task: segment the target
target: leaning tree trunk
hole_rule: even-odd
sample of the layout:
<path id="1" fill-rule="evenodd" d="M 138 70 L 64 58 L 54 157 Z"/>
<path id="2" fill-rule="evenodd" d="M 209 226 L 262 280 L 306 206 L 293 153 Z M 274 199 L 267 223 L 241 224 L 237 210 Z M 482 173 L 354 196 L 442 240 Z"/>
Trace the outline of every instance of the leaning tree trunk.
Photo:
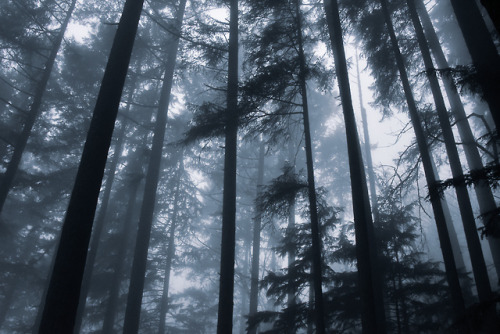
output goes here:
<path id="1" fill-rule="evenodd" d="M 478 235 L 472 207 L 467 189 L 464 183 L 455 184 L 455 189 L 468 247 L 478 294 L 480 301 L 485 301 L 490 299 L 492 293 L 488 276 L 487 270 Z M 453 178 L 461 181 L 464 177 L 459 156 L 450 122 L 444 100 L 439 85 L 437 74 L 433 71 L 426 71 L 429 82 L 441 128 Z M 428 69 L 434 68 L 429 49 L 415 6 L 414 0 L 407 0 L 408 7 L 424 62 L 425 67 Z"/>
<path id="2" fill-rule="evenodd" d="M 337 0 L 324 0 L 325 11 L 333 52 L 344 116 L 346 131 L 353 203 L 358 274 L 362 305 L 362 322 L 363 332 L 385 333 L 386 329 L 381 277 L 379 271 L 377 252 L 370 206 L 369 198 L 361 152 L 352 102 L 349 81 L 338 8 Z"/>
<path id="3" fill-rule="evenodd" d="M 93 272 L 93 269 L 102 232 L 105 224 L 108 211 L 108 206 L 110 201 L 112 188 L 119 160 L 122 154 L 124 141 L 125 137 L 126 123 L 127 122 L 123 121 L 117 135 L 118 139 L 115 145 L 114 155 L 109 168 L 109 174 L 107 178 L 105 188 L 102 196 L 102 200 L 98 215 L 95 221 L 87 259 L 81 288 L 74 331 L 75 334 L 80 333 L 81 327 L 83 320 L 87 296 L 90 288 L 90 284 Z M 132 101 L 133 89 L 130 90 L 126 111 L 128 113 Z"/>
<path id="4" fill-rule="evenodd" d="M 110 144 L 136 33 L 143 4 L 143 0 L 127 0 L 117 30 L 101 85 L 93 115 L 66 215 L 62 229 L 59 245 L 45 301 L 43 315 L 40 326 L 39 333 L 55 334 L 60 333 L 72 333 L 74 325 L 89 242 L 98 198 Z"/>
<path id="5" fill-rule="evenodd" d="M 217 331 L 218 334 L 232 333 L 234 281 L 235 247 L 236 194 L 236 173 L 237 151 L 238 109 L 238 0 L 230 0 L 229 45 L 228 66 L 227 101 L 225 121 L 225 133 L 223 197 L 222 229 L 221 252 L 220 278 L 218 312 Z"/>
<path id="6" fill-rule="evenodd" d="M 179 35 L 172 35 L 172 42 L 167 57 L 167 62 L 164 75 L 154 132 L 151 153 L 146 177 L 144 195 L 141 208 L 132 268 L 123 332 L 125 334 L 134 334 L 138 332 L 142 300 L 146 270 L 147 257 L 154 212 L 156 201 L 156 193 L 158 184 L 167 119 L 167 115 L 179 43 Z M 180 32 L 184 15 L 186 0 L 180 1 L 176 19 L 177 23 L 176 30 Z"/>
<path id="7" fill-rule="evenodd" d="M 63 39 L 76 4 L 76 0 L 72 0 L 67 12 L 66 16 L 60 27 L 60 30 L 55 39 L 47 60 L 40 80 L 36 86 L 32 103 L 28 112 L 27 118 L 25 122 L 21 133 L 16 140 L 12 157 L 8 164 L 5 174 L 2 176 L 0 186 L 0 213 L 2 212 L 5 202 L 20 164 L 21 159 L 35 122 L 40 112 L 43 97 L 58 53 Z"/>
<path id="8" fill-rule="evenodd" d="M 169 234 L 165 266 L 165 274 L 159 313 L 160 318 L 159 325 L 158 334 L 165 334 L 165 326 L 167 311 L 168 313 L 169 302 L 168 298 L 170 283 L 170 278 L 172 263 L 175 253 L 175 232 L 178 221 L 179 198 L 181 178 L 184 171 L 183 154 L 181 154 L 177 173 L 176 188 L 174 198 L 174 204 L 170 228 L 169 229 Z"/>
<path id="9" fill-rule="evenodd" d="M 497 0 L 480 0 L 481 4 L 484 6 L 488 13 L 497 31 L 497 33 L 500 33 L 500 2 Z"/>
<path id="10" fill-rule="evenodd" d="M 482 170 L 484 166 L 477 148 L 474 136 L 471 129 L 462 103 L 456 87 L 452 79 L 447 76 L 443 76 L 442 78 L 452 111 L 456 120 L 456 123 L 463 146 L 466 159 L 470 170 Z M 438 67 L 442 69 L 450 67 L 448 64 L 429 16 L 422 1 L 417 2 L 417 9 L 431 49 Z M 474 184 L 475 193 L 477 197 L 480 211 L 484 224 L 487 228 L 496 222 L 494 214 L 492 214 L 497 208 L 491 189 L 486 181 L 482 180 Z M 486 236 L 489 244 L 497 275 L 500 283 L 500 240 L 490 235 Z"/>
<path id="11" fill-rule="evenodd" d="M 423 129 L 421 125 L 422 124 L 413 95 L 406 70 L 404 64 L 403 58 L 400 52 L 398 44 L 386 2 L 385 0 L 380 0 L 382 7 L 382 11 L 390 41 L 402 83 L 411 121 L 413 126 L 424 169 L 425 176 L 429 190 L 429 195 L 434 214 L 445 267 L 447 280 L 450 290 L 455 315 L 457 319 L 462 316 L 465 310 L 464 300 L 460 286 L 458 275 L 444 214 L 440 199 L 440 195 L 436 185 L 436 176 L 433 169 L 432 159 Z"/>
<path id="12" fill-rule="evenodd" d="M 259 267 L 261 234 L 262 213 L 258 206 L 256 210 L 256 215 L 254 219 L 252 247 L 251 279 L 249 313 L 249 317 L 253 316 L 257 313 L 259 288 L 258 286 L 259 276 Z M 263 140 L 261 140 L 259 147 L 258 169 L 257 184 L 257 202 L 259 201 L 261 194 L 261 188 L 263 184 L 264 170 L 264 166 L 265 148 Z M 257 330 L 257 326 L 254 326 L 248 329 L 248 334 L 256 334 Z"/>
<path id="13" fill-rule="evenodd" d="M 500 75 L 500 57 L 494 44 L 491 35 L 486 26 L 475 0 L 450 0 L 455 13 L 456 18 L 471 56 L 473 64 L 476 68 L 478 77 L 477 78 L 482 90 L 483 97 L 488 104 L 492 116 L 497 130 L 496 138 L 498 139 L 498 132 L 500 128 L 500 92 L 500 83 L 498 79 Z"/>
<path id="14" fill-rule="evenodd" d="M 368 173 L 368 178 L 370 189 L 370 195 L 373 215 L 373 219 L 376 223 L 379 219 L 378 200 L 376 190 L 376 178 L 373 166 L 369 133 L 368 128 L 368 122 L 365 108 L 364 108 L 359 67 L 359 56 L 356 49 L 356 60 L 357 82 L 361 115 L 363 127 L 364 141 L 364 150 L 366 162 L 366 168 Z"/>
<path id="15" fill-rule="evenodd" d="M 299 66 L 299 83 L 302 100 L 302 108 L 304 132 L 307 173 L 308 187 L 308 193 L 310 216 L 311 240 L 312 271 L 314 295 L 314 320 L 316 328 L 316 333 L 323 334 L 326 332 L 322 286 L 322 269 L 321 244 L 320 227 L 318 215 L 316 191 L 315 186 L 311 135 L 309 115 L 306 85 L 306 67 L 302 36 L 302 17 L 300 7 L 301 0 L 296 0 L 295 5 L 295 10 L 297 25 L 298 48 Z"/>

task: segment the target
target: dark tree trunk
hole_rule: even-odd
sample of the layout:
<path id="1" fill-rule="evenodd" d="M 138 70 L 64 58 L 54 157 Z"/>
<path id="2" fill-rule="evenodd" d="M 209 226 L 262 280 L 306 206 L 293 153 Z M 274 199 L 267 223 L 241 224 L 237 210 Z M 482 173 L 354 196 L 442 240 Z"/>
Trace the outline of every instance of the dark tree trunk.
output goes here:
<path id="1" fill-rule="evenodd" d="M 424 169 L 426 179 L 429 190 L 429 195 L 434 214 L 446 271 L 447 281 L 449 286 L 456 319 L 463 315 L 465 308 L 463 296 L 461 290 L 452 248 L 439 193 L 436 187 L 436 176 L 433 169 L 433 165 L 431 156 L 421 124 L 422 124 L 419 113 L 417 109 L 402 56 L 400 52 L 398 44 L 386 2 L 385 0 L 381 0 L 382 10 L 390 40 L 402 83 L 411 121 L 413 126 Z"/>
<path id="2" fill-rule="evenodd" d="M 60 27 L 45 65 L 40 81 L 37 83 L 33 98 L 33 101 L 28 112 L 27 118 L 25 122 L 21 133 L 16 140 L 12 157 L 8 164 L 5 174 L 2 176 L 0 184 L 0 213 L 1 213 L 19 166 L 21 159 L 35 122 L 39 115 L 42 104 L 43 97 L 58 53 L 63 39 L 76 4 L 76 0 L 72 0 L 67 12 L 66 16 Z"/>
<path id="3" fill-rule="evenodd" d="M 497 130 L 497 138 L 500 127 L 500 94 L 497 93 L 500 91 L 500 82 L 498 79 L 500 76 L 500 59 L 499 55 L 477 5 L 475 0 L 450 0 L 456 16 L 457 20 L 478 75 L 478 80 L 482 90 L 483 97 L 488 104 L 492 116 Z"/>
<path id="4" fill-rule="evenodd" d="M 236 173 L 237 151 L 238 109 L 238 0 L 230 0 L 229 44 L 228 67 L 227 104 L 226 109 L 224 174 L 223 204 L 222 223 L 221 259 L 217 330 L 218 334 L 232 333 L 233 303 L 234 281 L 235 247 L 236 194 Z"/>
<path id="5" fill-rule="evenodd" d="M 455 187 L 460 212 L 463 224 L 478 294 L 480 301 L 490 300 L 492 291 L 490 285 L 486 266 L 483 255 L 468 191 L 465 184 L 457 184 Z M 437 112 L 453 177 L 459 180 L 463 178 L 463 172 L 458 152 L 443 96 L 440 89 L 437 74 L 433 71 L 427 71 L 427 78 L 428 78 Z M 407 0 L 409 11 L 423 58 L 424 64 L 427 69 L 434 68 L 429 49 L 415 6 L 414 0 Z"/>
<path id="6" fill-rule="evenodd" d="M 122 154 L 123 147 L 125 136 L 126 122 L 124 121 L 121 125 L 119 132 L 117 135 L 118 139 L 115 146 L 114 155 L 109 168 L 109 174 L 107 178 L 105 188 L 102 197 L 101 207 L 99 209 L 99 213 L 95 221 L 87 259 L 81 288 L 75 324 L 74 334 L 80 333 L 80 331 L 83 320 L 87 296 L 90 288 L 94 265 L 101 236 L 105 223 L 111 196 L 111 192 L 119 160 Z M 131 106 L 133 90 L 132 88 L 128 98 L 127 111 L 129 111 Z"/>
<path id="7" fill-rule="evenodd" d="M 259 277 L 260 243 L 261 239 L 260 235 L 261 231 L 262 214 L 258 208 L 256 210 L 256 215 L 254 221 L 253 231 L 252 250 L 251 279 L 250 295 L 249 316 L 253 316 L 257 313 L 259 289 L 258 285 Z M 261 195 L 261 188 L 263 184 L 265 148 L 263 140 L 261 141 L 259 147 L 257 186 L 257 202 Z M 248 330 L 248 334 L 256 334 L 257 330 L 257 325 Z"/>
<path id="8" fill-rule="evenodd" d="M 310 214 L 311 236 L 313 289 L 314 289 L 314 320 L 316 328 L 316 333 L 321 334 L 325 333 L 325 322 L 322 287 L 322 273 L 321 242 L 315 185 L 311 135 L 307 95 L 306 84 L 306 68 L 305 57 L 303 48 L 302 25 L 302 17 L 300 7 L 300 0 L 296 0 L 295 5 L 295 10 L 297 25 L 299 66 L 299 84 L 301 93 L 304 129 L 306 159 L 308 188 L 308 194 Z"/>
<path id="9" fill-rule="evenodd" d="M 160 318 L 158 334 L 165 334 L 165 323 L 169 305 L 168 302 L 169 287 L 172 262 L 175 255 L 175 232 L 178 221 L 179 197 L 181 178 L 184 171 L 183 158 L 183 154 L 181 154 L 178 171 L 177 172 L 176 188 L 174 198 L 174 205 L 171 223 L 169 230 L 168 246 L 167 248 L 165 266 L 165 274 L 159 313 Z"/>
<path id="10" fill-rule="evenodd" d="M 450 77 L 444 76 L 442 78 L 452 111 L 456 120 L 458 130 L 463 146 L 468 165 L 470 170 L 480 170 L 484 168 L 468 119 L 456 87 L 453 81 Z M 431 49 L 438 67 L 442 69 L 450 67 L 449 66 L 436 34 L 429 16 L 422 1 L 417 2 L 417 9 Z M 474 186 L 475 192 L 477 197 L 480 211 L 485 226 L 493 225 L 496 221 L 492 212 L 496 211 L 497 206 L 490 187 L 485 181 L 479 181 Z M 497 275 L 500 281 L 500 240 L 488 234 L 487 238 L 491 251 Z"/>
<path id="11" fill-rule="evenodd" d="M 143 5 L 143 0 L 127 0 L 118 27 L 113 43 L 94 111 L 75 182 L 62 230 L 53 270 L 44 306 L 44 310 L 39 332 L 50 334 L 62 333 L 66 334 L 73 332 L 80 291 L 95 211 L 117 113 L 124 84 L 140 16 Z"/>
<path id="12" fill-rule="evenodd" d="M 363 127 L 364 141 L 364 147 L 366 163 L 366 167 L 367 171 L 370 190 L 370 195 L 372 207 L 373 217 L 374 221 L 377 222 L 379 218 L 378 201 L 376 191 L 376 178 L 373 166 L 371 151 L 371 147 L 369 134 L 368 127 L 368 122 L 365 108 L 363 102 L 363 96 L 361 86 L 361 81 L 359 67 L 359 56 L 356 51 L 356 60 L 357 82 L 358 89 L 361 114 Z"/>
<path id="13" fill-rule="evenodd" d="M 348 77 L 348 73 L 343 43 L 337 0 L 324 0 L 325 9 L 330 38 L 333 51 L 345 123 L 347 140 L 354 214 L 357 264 L 358 269 L 359 285 L 362 303 L 362 319 L 363 333 L 385 333 L 386 329 L 381 277 L 379 276 L 377 251 L 365 174 L 353 108 Z"/>
<path id="14" fill-rule="evenodd" d="M 125 334 L 134 334 L 138 332 L 146 269 L 147 257 L 154 212 L 156 201 L 156 193 L 158 184 L 167 119 L 168 107 L 169 107 L 172 84 L 178 49 L 179 39 L 178 35 L 172 35 L 172 43 L 167 56 L 167 62 L 165 70 L 155 126 L 151 153 L 146 177 L 144 194 L 139 221 L 130 282 L 123 332 Z M 176 18 L 176 30 L 180 31 L 184 15 L 186 0 L 180 0 Z"/>
<path id="15" fill-rule="evenodd" d="M 500 33 L 500 2 L 497 0 L 480 0 L 481 4 L 484 6 L 488 13 L 498 33 Z"/>

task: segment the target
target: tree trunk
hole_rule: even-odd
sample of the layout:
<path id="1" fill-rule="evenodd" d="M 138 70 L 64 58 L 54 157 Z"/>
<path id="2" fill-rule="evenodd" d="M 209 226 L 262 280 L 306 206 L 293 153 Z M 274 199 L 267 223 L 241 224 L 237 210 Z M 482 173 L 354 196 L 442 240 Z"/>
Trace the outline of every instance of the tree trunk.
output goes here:
<path id="1" fill-rule="evenodd" d="M 500 33 L 500 2 L 497 1 L 499 0 L 480 0 L 481 4 L 484 6 L 488 13 L 498 33 Z"/>
<path id="2" fill-rule="evenodd" d="M 66 16 L 60 27 L 60 30 L 55 39 L 49 55 L 41 78 L 36 87 L 32 103 L 22 130 L 16 141 L 13 154 L 8 164 L 5 174 L 2 176 L 0 186 L 0 215 L 1 213 L 19 166 L 21 159 L 35 122 L 40 112 L 43 97 L 58 53 L 68 25 L 76 5 L 76 0 L 72 0 L 67 12 Z"/>
<path id="3" fill-rule="evenodd" d="M 165 70 L 155 126 L 152 147 L 145 184 L 144 196 L 142 203 L 133 262 L 123 330 L 123 334 L 134 334 L 138 332 L 146 269 L 147 257 L 154 212 L 156 201 L 156 193 L 158 184 L 167 119 L 168 107 L 169 107 L 172 84 L 178 49 L 179 39 L 178 35 L 172 35 L 172 43 L 167 56 L 167 62 Z M 181 0 L 176 17 L 176 30 L 180 31 L 184 16 L 186 0 Z"/>
<path id="4" fill-rule="evenodd" d="M 357 82 L 361 114 L 362 122 L 363 126 L 364 142 L 364 150 L 366 162 L 366 167 L 368 174 L 368 179 L 369 183 L 373 216 L 373 219 L 376 223 L 379 219 L 378 201 L 376 191 L 376 178 L 373 166 L 369 133 L 368 128 L 368 122 L 365 108 L 364 108 L 359 67 L 359 56 L 356 49 L 356 60 Z"/>
<path id="5" fill-rule="evenodd" d="M 295 5 L 295 10 L 297 25 L 299 66 L 299 82 L 302 100 L 303 124 L 304 128 L 305 146 L 307 173 L 309 208 L 310 212 L 312 261 L 312 270 L 314 294 L 315 298 L 314 302 L 314 320 L 316 327 L 316 333 L 323 334 L 326 332 L 322 288 L 322 273 L 321 244 L 320 227 L 317 206 L 317 200 L 315 186 L 311 135 L 307 95 L 306 84 L 306 67 L 302 36 L 302 17 L 300 7 L 301 0 L 296 0 Z"/>
<path id="6" fill-rule="evenodd" d="M 223 196 L 222 230 L 221 251 L 220 279 L 217 330 L 218 334 L 232 333 L 233 303 L 234 281 L 235 247 L 236 194 L 236 173 L 237 151 L 238 109 L 238 0 L 230 0 L 229 44 L 228 67 L 227 104 L 225 131 L 224 185 Z"/>
<path id="7" fill-rule="evenodd" d="M 429 195 L 434 214 L 446 272 L 447 280 L 449 286 L 456 319 L 463 315 L 465 308 L 463 296 L 461 290 L 448 230 L 446 223 L 439 192 L 436 187 L 436 176 L 433 169 L 433 165 L 431 156 L 421 124 L 422 124 L 411 89 L 407 74 L 391 20 L 386 1 L 380 0 L 387 29 L 402 83 L 411 121 L 413 126 L 424 169 L 425 176 L 429 190 Z"/>
<path id="8" fill-rule="evenodd" d="M 377 251 L 365 174 L 353 108 L 342 36 L 337 0 L 324 0 L 325 9 L 331 44 L 333 51 L 345 123 L 348 148 L 348 153 L 353 203 L 356 245 L 356 250 L 359 284 L 362 303 L 362 320 L 363 332 L 380 333 L 385 333 L 386 329 L 381 277 L 379 271 Z"/>
<path id="9" fill-rule="evenodd" d="M 484 166 L 477 148 L 475 140 L 462 103 L 456 87 L 452 79 L 447 76 L 443 76 L 442 78 L 452 111 L 456 120 L 456 123 L 461 140 L 463 144 L 464 151 L 470 170 L 482 170 Z M 429 16 L 422 1 L 417 2 L 417 9 L 431 49 L 438 67 L 442 69 L 450 67 L 448 64 Z M 495 218 L 491 213 L 495 211 L 497 207 L 491 189 L 487 183 L 483 180 L 474 185 L 475 192 L 477 197 L 480 211 L 485 227 L 496 222 Z M 497 275 L 500 283 L 500 240 L 488 234 L 487 239 L 489 244 Z"/>
<path id="10" fill-rule="evenodd" d="M 479 83 L 482 89 L 483 98 L 487 102 L 497 130 L 497 139 L 500 126 L 500 94 L 498 94 L 500 87 L 498 79 L 500 75 L 500 57 L 495 46 L 477 5 L 475 0 L 466 1 L 462 0 L 450 0 L 458 23 L 461 30 L 474 65 L 477 71 Z"/>
<path id="11" fill-rule="evenodd" d="M 128 201 L 123 223 L 123 227 L 121 232 L 123 243 L 120 244 L 113 267 L 113 274 L 111 282 L 111 289 L 110 289 L 102 327 L 102 333 L 113 333 L 113 327 L 115 323 L 115 318 L 117 311 L 118 301 L 125 262 L 128 249 L 132 246 L 130 233 L 134 230 L 132 224 L 136 205 L 139 186 L 143 178 L 142 173 L 136 168 L 132 168 L 131 172 L 132 174 L 129 187 L 129 191 L 130 196 Z"/>
<path id="12" fill-rule="evenodd" d="M 261 230 L 262 214 L 258 208 L 256 210 L 256 215 L 254 221 L 253 231 L 252 250 L 251 279 L 250 295 L 249 316 L 251 317 L 257 314 L 259 289 L 258 285 L 259 277 L 260 242 L 261 240 L 260 234 Z M 259 147 L 257 186 L 257 202 L 260 198 L 261 194 L 261 188 L 263 184 L 264 170 L 264 165 L 265 149 L 264 142 L 261 140 Z M 248 334 L 256 334 L 257 330 L 257 325 L 248 330 Z"/>
<path id="13" fill-rule="evenodd" d="M 288 155 L 288 161 L 287 172 L 291 174 L 295 174 L 295 161 L 296 139 L 293 131 L 290 127 L 294 117 L 291 115 L 288 121 L 289 130 Z M 287 306 L 289 310 L 289 317 L 294 320 L 297 312 L 291 312 L 296 305 L 296 295 L 297 293 L 294 280 L 290 275 L 288 284 L 290 285 L 289 291 L 287 295 Z M 295 219 L 295 207 L 296 199 L 295 196 L 289 202 L 287 234 L 294 233 L 296 220 Z M 289 274 L 293 265 L 296 260 L 296 247 L 289 247 L 287 254 L 288 270 Z M 312 326 L 312 320 L 308 325 Z M 311 301 L 311 307 L 313 304 Z"/>
<path id="14" fill-rule="evenodd" d="M 486 266 L 483 255 L 468 191 L 464 183 L 455 185 L 455 189 L 468 247 L 478 294 L 480 301 L 490 300 L 492 291 L 490 285 Z M 433 71 L 427 71 L 427 76 L 431 89 L 443 136 L 453 178 L 460 180 L 464 178 L 460 160 L 453 133 L 444 100 L 439 85 L 437 74 Z M 414 0 L 407 0 L 409 11 L 423 58 L 424 64 L 427 69 L 434 68 L 429 49 L 423 30 L 419 20 L 415 5 Z"/>
<path id="15" fill-rule="evenodd" d="M 175 255 L 175 231 L 178 221 L 179 197 L 181 178 L 184 171 L 183 154 L 181 154 L 179 162 L 179 168 L 177 172 L 176 188 L 174 198 L 174 206 L 172 216 L 171 225 L 169 231 L 169 235 L 167 251 L 167 257 L 165 263 L 165 275 L 159 312 L 160 318 L 158 334 L 165 334 L 165 329 L 166 315 L 168 311 L 168 299 L 170 278 L 172 262 Z"/>
<path id="16" fill-rule="evenodd" d="M 109 168 L 109 174 L 107 178 L 105 187 L 102 198 L 101 206 L 96 220 L 94 226 L 90 245 L 85 268 L 82 284 L 80 291 L 80 295 L 77 312 L 74 332 L 75 334 L 80 333 L 81 327 L 83 320 L 87 297 L 90 287 L 93 271 L 93 269 L 101 236 L 106 220 L 111 194 L 112 187 L 117 169 L 119 159 L 122 154 L 126 127 L 126 123 L 124 120 L 117 135 L 118 139 L 115 146 L 114 155 Z M 131 103 L 132 101 L 133 89 L 131 89 L 128 99 L 127 112 L 130 110 Z"/>
<path id="17" fill-rule="evenodd" d="M 97 100 L 68 208 L 62 230 L 53 270 L 44 306 L 44 310 L 39 333 L 73 333 L 74 325 L 85 264 L 94 216 L 114 126 L 140 16 L 143 5 L 143 0 L 127 0 L 117 29 Z"/>

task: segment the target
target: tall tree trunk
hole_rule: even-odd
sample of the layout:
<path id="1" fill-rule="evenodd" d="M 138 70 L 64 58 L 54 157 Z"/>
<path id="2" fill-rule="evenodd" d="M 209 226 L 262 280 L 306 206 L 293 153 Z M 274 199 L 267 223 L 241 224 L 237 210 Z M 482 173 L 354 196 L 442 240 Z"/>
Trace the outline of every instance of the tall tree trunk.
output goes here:
<path id="1" fill-rule="evenodd" d="M 288 154 L 288 160 L 287 173 L 295 174 L 295 161 L 296 139 L 290 123 L 292 122 L 293 116 L 291 116 L 288 122 L 289 131 Z M 296 312 L 292 311 L 296 305 L 296 295 L 297 293 L 294 278 L 290 275 L 288 284 L 290 285 L 289 291 L 287 295 L 287 306 L 289 310 L 289 318 L 295 320 Z M 287 234 L 295 233 L 296 222 L 295 217 L 295 207 L 296 199 L 295 196 L 290 199 L 289 206 L 288 215 Z M 293 265 L 296 260 L 296 247 L 290 247 L 287 253 L 288 271 L 290 273 Z M 312 320 L 309 325 L 312 326 Z"/>
<path id="2" fill-rule="evenodd" d="M 159 325 L 158 334 L 165 334 L 165 325 L 169 304 L 168 305 L 169 300 L 168 299 L 171 269 L 173 259 L 175 255 L 175 232 L 178 221 L 179 197 L 181 178 L 184 171 L 183 158 L 183 154 L 181 154 L 176 184 L 176 188 L 174 196 L 174 204 L 170 228 L 169 229 L 169 234 L 167 251 L 165 265 L 165 274 L 159 313 L 160 318 Z"/>
<path id="3" fill-rule="evenodd" d="M 484 6 L 488 13 L 498 33 L 500 33 L 500 3 L 496 0 L 480 0 L 481 4 Z"/>
<path id="4" fill-rule="evenodd" d="M 12 157 L 8 164 L 5 174 L 2 176 L 0 186 L 0 213 L 1 213 L 19 166 L 21 159 L 35 122 L 39 115 L 42 104 L 43 97 L 58 53 L 60 48 L 71 17 L 76 5 L 76 0 L 72 0 L 67 12 L 66 16 L 60 27 L 46 62 L 45 67 L 40 80 L 37 84 L 35 90 L 32 103 L 21 133 L 16 140 Z"/>
<path id="5" fill-rule="evenodd" d="M 167 56 L 167 62 L 165 70 L 155 126 L 151 153 L 146 177 L 144 195 L 142 203 L 133 262 L 123 330 L 123 334 L 134 334 L 138 332 L 146 269 L 147 257 L 154 212 L 156 201 L 156 194 L 159 178 L 164 140 L 166 128 L 168 110 L 179 42 L 179 35 L 172 35 L 172 43 Z M 186 0 L 181 0 L 176 15 L 176 31 L 181 30 L 185 9 Z"/>
<path id="6" fill-rule="evenodd" d="M 316 333 L 322 334 L 326 331 L 325 326 L 325 322 L 322 287 L 322 267 L 320 227 L 317 206 L 317 199 L 315 187 L 313 158 L 312 151 L 312 145 L 310 125 L 306 84 L 306 68 L 305 57 L 303 48 L 302 25 L 302 18 L 300 6 L 301 0 L 295 0 L 295 10 L 297 25 L 299 68 L 299 82 L 302 100 L 303 124 L 304 128 L 305 146 L 307 173 L 309 206 L 310 214 L 312 261 L 312 270 L 314 294 L 315 298 L 314 309 L 314 320 L 316 328 Z"/>
<path id="7" fill-rule="evenodd" d="M 429 195 L 434 214 L 446 272 L 447 281 L 449 286 L 456 319 L 463 315 L 465 308 L 464 301 L 460 285 L 456 266 L 444 214 L 439 192 L 436 187 L 436 176 L 434 172 L 432 160 L 429 148 L 427 144 L 425 135 L 421 125 L 422 124 L 413 95 L 404 63 L 398 44 L 386 2 L 385 0 L 380 0 L 382 7 L 382 11 L 390 39 L 391 46 L 395 57 L 407 104 L 411 121 L 413 126 L 424 169 L 425 176 L 429 190 Z"/>
<path id="8" fill-rule="evenodd" d="M 497 139 L 500 126 L 500 93 L 499 95 L 500 85 L 498 78 L 500 75 L 500 57 L 495 46 L 477 5 L 476 1 L 472 0 L 467 1 L 461 0 L 450 0 L 458 23 L 461 30 L 474 65 L 477 71 L 479 83 L 482 89 L 483 98 L 487 102 L 497 130 Z"/>
<path id="9" fill-rule="evenodd" d="M 224 177 L 222 225 L 221 256 L 217 332 L 219 334 L 232 333 L 233 303 L 234 281 L 235 247 L 236 194 L 236 174 L 237 152 L 238 108 L 238 0 L 230 0 L 229 44 L 228 67 L 227 104 L 225 128 Z"/>
<path id="10" fill-rule="evenodd" d="M 259 273 L 260 245 L 261 239 L 260 235 L 261 231 L 262 213 L 258 207 L 256 210 L 256 215 L 254 221 L 253 231 L 252 248 L 251 280 L 250 295 L 249 316 L 252 317 L 257 313 L 258 303 L 259 287 L 258 289 Z M 257 184 L 257 201 L 259 201 L 261 194 L 261 188 L 263 184 L 264 170 L 265 144 L 263 140 L 261 140 L 259 147 L 258 169 Z M 257 330 L 257 326 L 248 329 L 248 334 L 256 334 Z"/>
<path id="11" fill-rule="evenodd" d="M 484 168 L 468 119 L 456 87 L 452 79 L 447 76 L 443 76 L 442 78 L 447 96 L 456 121 L 457 128 L 462 142 L 466 159 L 470 170 L 480 170 Z M 450 67 L 449 66 L 429 16 L 422 1 L 417 2 L 417 9 L 431 49 L 438 67 L 442 69 Z M 488 227 L 495 224 L 496 220 L 492 212 L 496 211 L 497 206 L 490 187 L 487 182 L 483 180 L 476 183 L 474 187 L 483 221 L 484 225 Z M 490 248 L 496 271 L 500 283 L 500 240 L 488 234 L 487 238 Z"/>
<path id="12" fill-rule="evenodd" d="M 143 5 L 143 0 L 127 0 L 116 33 L 98 96 L 71 197 L 62 230 L 53 270 L 44 306 L 44 310 L 39 333 L 55 334 L 60 333 L 68 334 L 73 332 L 80 291 L 95 211 L 117 113 L 130 59 L 139 20 Z"/>
<path id="13" fill-rule="evenodd" d="M 362 304 L 362 320 L 363 332 L 385 333 L 386 329 L 381 277 L 379 271 L 377 251 L 365 174 L 360 145 L 353 108 L 342 36 L 337 0 L 324 0 L 325 11 L 334 57 L 345 123 L 348 148 L 348 153 L 352 193 L 355 230 L 357 263 L 359 282 Z"/>
<path id="14" fill-rule="evenodd" d="M 455 185 L 455 189 L 465 233 L 478 294 L 480 301 L 490 300 L 492 291 L 490 285 L 486 266 L 483 255 L 468 191 L 464 183 Z M 437 112 L 453 177 L 457 180 L 462 180 L 464 176 L 458 152 L 443 96 L 440 89 L 437 74 L 433 71 L 427 71 L 427 78 L 428 78 Z M 407 0 L 408 7 L 424 62 L 425 67 L 428 69 L 434 68 L 429 49 L 415 6 L 414 0 Z"/>
<path id="15" fill-rule="evenodd" d="M 128 250 L 133 246 L 133 241 L 130 234 L 134 231 L 133 220 L 135 211 L 136 212 L 139 187 L 144 176 L 137 166 L 133 166 L 130 171 L 131 175 L 130 183 L 128 187 L 130 196 L 128 201 L 123 223 L 121 234 L 121 238 L 124 242 L 120 244 L 116 255 L 116 259 L 113 264 L 113 273 L 111 281 L 109 294 L 103 320 L 102 329 L 102 333 L 113 333 L 113 329 L 118 306 L 119 296 L 125 263 Z M 139 158 L 137 162 L 141 161 Z"/>
<path id="16" fill-rule="evenodd" d="M 102 203 L 96 220 L 95 221 L 87 259 L 81 288 L 74 331 L 75 334 L 80 333 L 81 327 L 83 320 L 87 297 L 90 287 L 93 269 L 103 229 L 105 224 L 108 211 L 108 206 L 110 201 L 112 188 L 119 160 L 122 154 L 126 127 L 126 122 L 124 119 L 117 135 L 118 139 L 115 146 L 114 155 L 109 168 L 109 173 L 106 182 L 105 188 L 102 197 Z M 126 111 L 128 113 L 132 101 L 133 89 L 130 90 Z"/>
<path id="17" fill-rule="evenodd" d="M 368 174 L 368 179 L 369 183 L 373 216 L 374 221 L 377 222 L 379 218 L 378 202 L 376 190 L 376 178 L 373 166 L 371 150 L 370 138 L 368 128 L 368 122 L 365 108 L 363 102 L 363 96 L 361 86 L 361 81 L 359 67 L 359 55 L 356 48 L 356 61 L 357 81 L 359 100 L 363 127 L 365 159 L 366 159 L 366 167 Z"/>

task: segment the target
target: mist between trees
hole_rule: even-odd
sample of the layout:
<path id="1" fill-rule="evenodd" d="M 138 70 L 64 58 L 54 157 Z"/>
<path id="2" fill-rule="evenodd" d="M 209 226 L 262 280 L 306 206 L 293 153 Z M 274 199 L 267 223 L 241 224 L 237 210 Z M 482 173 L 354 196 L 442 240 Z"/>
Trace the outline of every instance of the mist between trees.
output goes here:
<path id="1" fill-rule="evenodd" d="M 4 0 L 0 7 L 0 333 L 219 333 L 500 333 L 500 211 L 498 207 L 500 102 L 499 7 L 495 1 L 351 0 L 201 0 L 127 0 L 115 2 L 64 0 Z"/>

